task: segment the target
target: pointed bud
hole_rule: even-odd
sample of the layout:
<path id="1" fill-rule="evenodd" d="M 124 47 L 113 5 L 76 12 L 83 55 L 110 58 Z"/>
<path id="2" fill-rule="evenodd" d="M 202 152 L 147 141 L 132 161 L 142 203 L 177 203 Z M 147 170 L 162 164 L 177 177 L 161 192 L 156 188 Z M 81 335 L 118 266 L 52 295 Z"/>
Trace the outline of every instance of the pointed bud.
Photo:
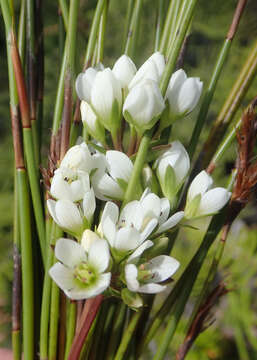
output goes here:
<path id="1" fill-rule="evenodd" d="M 129 84 L 134 76 L 137 70 L 135 65 L 131 59 L 126 55 L 122 55 L 115 63 L 113 68 L 112 70 L 116 77 L 116 78 L 120 80 L 121 86 L 123 89 L 127 89 Z"/>
<path id="2" fill-rule="evenodd" d="M 60 167 L 62 167 L 74 170 L 74 171 L 81 170 L 89 173 L 92 169 L 93 164 L 92 163 L 92 158 L 86 143 L 81 143 L 80 145 L 76 145 L 70 148 L 65 155 L 62 161 L 61 162 Z"/>
<path id="3" fill-rule="evenodd" d="M 75 85 L 76 90 L 78 97 L 82 100 L 89 102 L 91 97 L 91 92 L 94 80 L 97 73 L 97 72 L 98 71 L 91 67 L 84 72 L 79 74 L 76 80 Z"/>
<path id="4" fill-rule="evenodd" d="M 81 116 L 83 124 L 88 132 L 94 139 L 98 141 L 102 144 L 105 144 L 105 130 L 104 128 L 98 120 L 98 119 L 95 113 L 92 108 L 86 101 L 82 101 L 80 106 L 81 112 Z"/>
<path id="5" fill-rule="evenodd" d="M 123 108 L 123 112 L 125 119 L 135 127 L 137 131 L 140 135 L 146 130 L 152 128 L 160 116 L 165 106 L 164 101 L 159 88 L 156 82 L 148 79 L 143 82 L 139 85 L 133 88 L 129 93 L 125 101 Z"/>

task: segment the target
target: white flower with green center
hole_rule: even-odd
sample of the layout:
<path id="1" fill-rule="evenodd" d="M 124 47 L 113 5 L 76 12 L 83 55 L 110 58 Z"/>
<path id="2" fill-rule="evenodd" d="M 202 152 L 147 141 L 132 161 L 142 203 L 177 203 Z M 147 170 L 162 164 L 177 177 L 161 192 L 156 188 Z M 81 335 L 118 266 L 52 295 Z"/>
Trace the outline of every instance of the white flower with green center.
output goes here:
<path id="1" fill-rule="evenodd" d="M 158 157 L 154 164 L 161 187 L 163 193 L 171 202 L 174 197 L 182 186 L 190 168 L 190 160 L 186 150 L 182 144 L 178 141 L 175 141 L 170 144 L 171 146 L 168 150 L 164 151 L 162 155 Z"/>
<path id="2" fill-rule="evenodd" d="M 164 281 L 171 277 L 175 273 L 179 267 L 179 262 L 175 259 L 169 256 L 161 255 L 154 258 L 149 261 L 138 266 L 134 264 L 130 263 L 125 266 L 125 278 L 128 289 L 133 292 L 148 293 L 158 293 L 166 289 L 166 285 L 160 285 L 159 283 Z"/>
<path id="3" fill-rule="evenodd" d="M 74 202 L 82 200 L 85 194 L 90 191 L 90 184 L 89 177 L 88 173 L 80 170 L 74 171 L 68 168 L 61 167 L 56 170 L 52 179 L 51 185 L 50 192 L 53 197 L 58 200 L 63 199 L 70 200 Z"/>
<path id="4" fill-rule="evenodd" d="M 92 185 L 94 189 L 96 197 L 102 200 L 110 200 L 108 199 L 122 200 L 124 196 L 127 185 L 133 170 L 133 164 L 127 155 L 122 152 L 111 150 L 106 152 L 106 155 L 98 155 L 97 162 L 97 169 L 92 177 Z"/>
<path id="5" fill-rule="evenodd" d="M 195 177 L 190 186 L 188 190 L 186 206 L 185 211 L 185 217 L 189 219 L 190 218 L 197 218 L 212 215 L 218 212 L 224 207 L 229 200 L 231 195 L 232 194 L 225 189 L 226 188 L 218 187 L 210 189 L 213 183 L 212 177 L 204 170 Z"/>
<path id="6" fill-rule="evenodd" d="M 109 266 L 110 256 L 108 245 L 105 240 L 98 238 L 94 241 L 91 244 L 87 252 L 83 244 L 83 242 L 80 244 L 72 240 L 62 238 L 57 241 L 55 248 L 55 256 L 60 261 L 53 265 L 49 272 L 51 277 L 70 299 L 77 300 L 92 298 L 104 292 L 109 286 L 111 279 L 111 272 L 106 272 Z"/>

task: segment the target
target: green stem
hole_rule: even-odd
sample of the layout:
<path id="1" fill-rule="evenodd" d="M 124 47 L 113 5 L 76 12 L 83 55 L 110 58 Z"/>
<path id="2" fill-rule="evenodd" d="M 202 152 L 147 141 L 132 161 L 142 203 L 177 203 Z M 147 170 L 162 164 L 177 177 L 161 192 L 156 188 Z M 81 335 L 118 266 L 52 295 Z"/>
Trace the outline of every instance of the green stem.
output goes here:
<path id="1" fill-rule="evenodd" d="M 98 29 L 99 31 L 99 26 L 102 13 L 103 13 L 104 7 L 106 4 L 106 0 L 99 0 L 97 4 L 93 21 L 91 28 L 86 54 L 84 62 L 85 67 L 88 67 L 91 63 L 93 56 L 96 43 L 97 35 Z"/>
<path id="2" fill-rule="evenodd" d="M 117 307 L 114 316 L 115 320 L 111 330 L 111 334 L 109 342 L 109 344 L 107 352 L 106 360 L 110 360 L 114 359 L 117 348 L 120 342 L 122 331 L 124 326 L 124 322 L 126 313 L 127 307 L 124 303 L 120 303 Z"/>
<path id="3" fill-rule="evenodd" d="M 21 233 L 21 244 L 22 266 L 22 292 L 23 314 L 23 348 L 24 358 L 27 360 L 34 360 L 34 295 L 33 272 L 32 243 L 30 206 L 29 195 L 29 190 L 26 172 L 24 169 L 17 169 L 17 175 L 19 204 L 20 223 Z"/>
<path id="4" fill-rule="evenodd" d="M 158 51 L 160 44 L 162 30 L 163 26 L 164 16 L 164 9 L 165 1 L 163 0 L 158 0 L 158 5 L 157 14 L 156 25 L 155 42 L 155 51 Z"/>
<path id="5" fill-rule="evenodd" d="M 171 55 L 170 57 L 169 55 L 168 61 L 163 74 L 160 85 L 160 89 L 162 93 L 163 97 L 165 95 L 171 75 L 175 68 L 177 59 L 189 26 L 196 6 L 198 0 L 188 0 L 188 5 L 183 15 L 183 18 L 180 25 L 179 30 L 179 36 L 177 36 L 174 42 L 173 51 Z"/>
<path id="6" fill-rule="evenodd" d="M 114 360 L 123 360 L 128 346 L 131 340 L 136 328 L 141 315 L 141 311 L 137 311 L 139 312 L 134 312 L 134 313 L 128 326 L 125 332 L 118 349 L 115 357 Z"/>
<path id="7" fill-rule="evenodd" d="M 134 165 L 132 174 L 128 184 L 126 192 L 124 197 L 123 206 L 125 205 L 130 201 L 134 199 L 135 192 L 135 188 L 136 188 L 140 178 L 142 171 L 144 165 L 146 160 L 147 154 L 151 139 L 152 135 L 152 130 L 146 132 L 141 141 L 136 158 Z"/>
<path id="8" fill-rule="evenodd" d="M 97 64 L 103 61 L 104 46 L 105 34 L 106 29 L 107 17 L 109 1 L 106 1 L 105 6 L 102 13 L 100 23 L 98 34 L 97 47 L 97 51 L 96 64 Z"/>
<path id="9" fill-rule="evenodd" d="M 76 302 L 72 301 L 74 302 L 70 302 L 69 307 L 69 318 L 68 323 L 67 336 L 65 354 L 65 360 L 67 360 L 72 342 L 74 338 L 76 326 L 76 322 L 77 306 Z"/>
<path id="10" fill-rule="evenodd" d="M 124 29 L 124 36 L 122 49 L 123 49 L 122 53 L 126 52 L 125 51 L 127 39 L 129 31 L 129 28 L 131 20 L 133 9 L 135 5 L 135 0 L 128 0 L 127 3 L 128 4 L 127 6 L 126 17 Z"/>
<path id="11" fill-rule="evenodd" d="M 139 22 L 143 1 L 141 0 L 136 0 L 133 11 L 130 24 L 127 35 L 127 40 L 124 53 L 129 56 L 133 58 L 135 54 L 136 44 L 138 36 L 140 21 Z"/>
<path id="12" fill-rule="evenodd" d="M 66 0 L 59 0 L 59 4 L 61 11 L 63 19 L 63 20 L 65 27 L 66 31 L 68 29 L 68 25 L 69 17 L 68 6 Z"/>
<path id="13" fill-rule="evenodd" d="M 23 0 L 21 1 L 20 12 L 19 20 L 18 37 L 18 44 L 19 52 L 22 64 L 24 64 L 25 52 L 25 42 L 26 28 L 25 24 L 27 23 L 25 22 L 26 16 L 26 6 L 25 8 L 26 3 L 24 2 L 27 0 Z"/>

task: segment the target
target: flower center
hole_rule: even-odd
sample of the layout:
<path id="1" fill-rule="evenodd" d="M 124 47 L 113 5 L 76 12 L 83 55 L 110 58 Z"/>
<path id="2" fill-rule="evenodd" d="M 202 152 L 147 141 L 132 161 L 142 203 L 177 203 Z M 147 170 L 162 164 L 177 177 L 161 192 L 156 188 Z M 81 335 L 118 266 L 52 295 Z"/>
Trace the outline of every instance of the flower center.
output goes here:
<path id="1" fill-rule="evenodd" d="M 95 271 L 86 263 L 82 262 L 76 266 L 74 272 L 74 277 L 79 281 L 84 284 L 91 284 L 96 278 L 97 277 Z"/>
<path id="2" fill-rule="evenodd" d="M 139 282 L 143 283 L 148 281 L 148 280 L 152 279 L 154 275 L 153 274 L 151 271 L 146 269 L 143 263 L 138 269 L 138 274 L 137 278 Z"/>

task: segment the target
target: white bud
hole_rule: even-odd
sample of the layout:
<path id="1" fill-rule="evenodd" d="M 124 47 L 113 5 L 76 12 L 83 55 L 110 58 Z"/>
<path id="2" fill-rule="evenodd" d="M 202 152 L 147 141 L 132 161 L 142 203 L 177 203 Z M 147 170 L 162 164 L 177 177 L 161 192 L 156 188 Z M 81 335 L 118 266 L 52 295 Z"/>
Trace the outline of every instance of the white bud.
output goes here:
<path id="1" fill-rule="evenodd" d="M 126 55 L 122 55 L 115 63 L 113 68 L 112 70 L 115 75 L 118 80 L 119 78 L 122 88 L 126 89 L 134 76 L 137 70 L 135 65 L 131 59 Z"/>
<path id="2" fill-rule="evenodd" d="M 105 130 L 98 120 L 96 115 L 92 108 L 86 101 L 82 101 L 80 106 L 81 112 L 81 116 L 83 124 L 86 128 L 89 134 L 95 139 L 99 141 L 103 144 L 105 143 Z"/>
<path id="3" fill-rule="evenodd" d="M 79 98 L 82 100 L 89 102 L 91 97 L 91 91 L 95 77 L 98 71 L 91 67 L 84 72 L 85 73 L 80 73 L 77 78 L 75 84 L 76 91 Z"/>
<path id="4" fill-rule="evenodd" d="M 146 130 L 152 128 L 158 119 L 165 107 L 164 101 L 159 88 L 156 82 L 148 79 L 132 89 L 129 93 L 125 101 L 123 108 L 123 112 L 124 116 L 128 122 L 135 126 L 138 132 L 141 134 Z"/>
<path id="5" fill-rule="evenodd" d="M 197 104 L 201 95 L 203 83 L 196 77 L 187 78 L 186 74 L 181 68 L 171 76 L 168 87 L 166 93 L 166 97 L 169 103 L 169 110 L 170 116 L 174 119 L 188 115 L 195 107 Z"/>
<path id="6" fill-rule="evenodd" d="M 91 155 L 87 146 L 85 143 L 81 143 L 80 145 L 76 145 L 70 148 L 65 155 L 62 161 L 61 162 L 60 167 L 68 168 L 74 170 L 74 171 L 81 170 L 86 172 L 90 172 L 92 168 L 92 160 Z"/>

